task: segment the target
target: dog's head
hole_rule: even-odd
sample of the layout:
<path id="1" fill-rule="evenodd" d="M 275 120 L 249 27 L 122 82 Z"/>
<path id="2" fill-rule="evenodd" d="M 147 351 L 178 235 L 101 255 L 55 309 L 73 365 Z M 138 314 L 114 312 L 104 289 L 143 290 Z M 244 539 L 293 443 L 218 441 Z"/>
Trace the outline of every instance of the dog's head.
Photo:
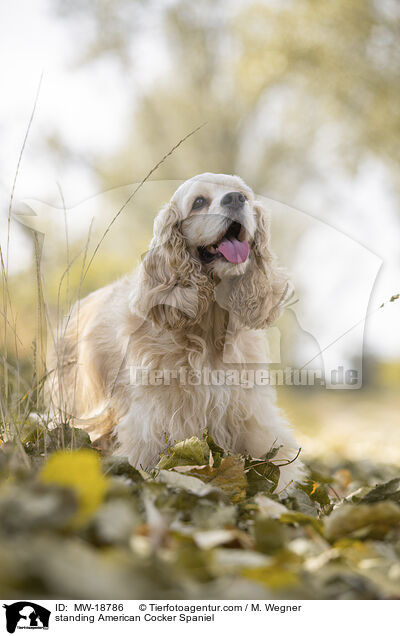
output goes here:
<path id="1" fill-rule="evenodd" d="M 142 261 L 140 282 L 131 299 L 131 310 L 152 320 L 154 324 L 172 329 L 186 328 L 201 321 L 211 302 L 216 301 L 235 316 L 240 324 L 253 328 L 266 327 L 274 321 L 280 312 L 282 298 L 285 292 L 286 279 L 281 270 L 277 268 L 269 248 L 269 225 L 266 212 L 254 198 L 253 192 L 238 176 L 206 173 L 192 178 L 181 185 L 155 219 L 154 234 L 149 251 Z"/>
<path id="2" fill-rule="evenodd" d="M 243 274 L 249 264 L 250 246 L 254 241 L 257 224 L 257 214 L 254 208 L 254 197 L 252 192 L 238 176 L 202 174 L 184 183 L 173 196 L 172 201 L 180 212 L 182 217 L 181 229 L 191 255 L 202 263 L 204 271 L 221 279 L 227 276 Z"/>

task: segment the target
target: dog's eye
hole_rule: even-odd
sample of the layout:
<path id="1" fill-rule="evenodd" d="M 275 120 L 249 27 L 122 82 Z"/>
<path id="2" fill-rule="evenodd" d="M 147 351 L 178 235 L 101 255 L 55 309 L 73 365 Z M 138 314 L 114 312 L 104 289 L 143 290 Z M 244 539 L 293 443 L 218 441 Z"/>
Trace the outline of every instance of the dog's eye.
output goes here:
<path id="1" fill-rule="evenodd" d="M 202 196 L 198 196 L 194 201 L 192 206 L 192 210 L 196 209 L 200 209 L 205 206 L 207 202 L 205 198 Z"/>

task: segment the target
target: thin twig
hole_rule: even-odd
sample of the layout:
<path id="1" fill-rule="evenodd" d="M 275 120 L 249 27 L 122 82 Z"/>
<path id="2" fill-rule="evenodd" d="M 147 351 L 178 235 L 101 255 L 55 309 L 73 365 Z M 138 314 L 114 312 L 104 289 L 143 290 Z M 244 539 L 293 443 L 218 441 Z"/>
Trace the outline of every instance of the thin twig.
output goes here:
<path id="1" fill-rule="evenodd" d="M 67 276 L 66 299 L 66 303 L 68 307 L 69 295 L 69 274 L 70 254 L 69 237 L 67 217 L 67 212 L 64 195 L 61 186 L 59 182 L 57 182 L 57 187 L 58 187 L 62 203 L 64 215 L 64 223 L 65 233 L 66 249 L 67 271 Z"/>
<path id="2" fill-rule="evenodd" d="M 114 223 L 136 194 L 138 191 L 150 177 L 165 161 L 169 156 L 189 138 L 207 124 L 205 122 L 190 132 L 171 148 L 162 158 L 146 175 L 126 200 L 114 216 L 104 232 L 91 257 L 84 273 L 83 280 L 85 279 L 88 271 L 101 245 Z"/>
<path id="3" fill-rule="evenodd" d="M 33 107 L 28 124 L 20 152 L 14 177 L 10 198 L 8 212 L 8 231 L 7 240 L 6 263 L 6 272 L 8 275 L 8 262 L 9 250 L 10 226 L 13 202 L 16 186 L 23 154 L 25 149 L 26 144 L 34 117 L 36 109 L 41 88 L 42 81 L 43 77 L 43 71 L 39 80 Z"/>
<path id="4" fill-rule="evenodd" d="M 284 491 L 288 489 L 291 484 L 293 483 L 293 479 L 292 479 L 279 491 L 275 493 L 275 495 L 280 496 Z"/>
<path id="5" fill-rule="evenodd" d="M 280 467 L 289 465 L 295 462 L 296 460 L 299 456 L 301 452 L 302 448 L 300 447 L 298 450 L 297 454 L 295 456 L 292 460 L 284 460 L 284 463 L 280 464 L 273 464 L 277 467 Z M 279 461 L 278 459 L 277 461 Z"/>

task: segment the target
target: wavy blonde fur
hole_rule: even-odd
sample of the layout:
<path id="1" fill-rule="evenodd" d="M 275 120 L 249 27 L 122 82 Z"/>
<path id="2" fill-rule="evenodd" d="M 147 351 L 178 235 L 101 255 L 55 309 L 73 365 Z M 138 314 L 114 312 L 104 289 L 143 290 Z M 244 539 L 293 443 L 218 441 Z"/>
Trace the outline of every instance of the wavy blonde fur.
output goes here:
<path id="1" fill-rule="evenodd" d="M 298 452 L 298 446 L 286 421 L 277 406 L 274 388 L 268 385 L 254 386 L 188 382 L 190 377 L 205 370 L 227 372 L 238 369 L 244 374 L 253 369 L 265 368 L 269 353 L 266 337 L 262 329 L 272 324 L 281 310 L 286 284 L 286 277 L 270 252 L 268 219 L 260 204 L 253 201 L 251 192 L 239 178 L 222 175 L 208 175 L 207 188 L 208 197 L 217 206 L 225 190 L 240 187 L 248 198 L 245 208 L 251 250 L 247 262 L 238 266 L 220 261 L 215 266 L 206 267 L 196 255 L 201 233 L 197 228 L 225 222 L 212 217 L 212 204 L 203 221 L 190 212 L 188 202 L 193 188 L 204 188 L 205 179 L 197 178 L 185 183 L 157 216 L 150 248 L 136 272 L 90 295 L 74 308 L 58 353 L 58 364 L 52 379 L 49 393 L 57 411 L 89 431 L 93 439 L 110 432 L 115 438 L 115 453 L 126 455 L 133 465 L 145 468 L 153 464 L 167 445 L 194 435 L 201 436 L 206 426 L 219 446 L 258 458 L 273 446 L 281 446 L 276 459 L 292 460 Z M 280 490 L 302 477 L 302 464 L 297 460 L 281 469 Z M 132 381 L 132 369 L 140 368 L 147 373 L 156 371 L 156 384 Z M 182 222 L 186 218 L 193 222 L 183 235 Z M 186 368 L 186 383 L 180 377 L 170 376 Z"/>

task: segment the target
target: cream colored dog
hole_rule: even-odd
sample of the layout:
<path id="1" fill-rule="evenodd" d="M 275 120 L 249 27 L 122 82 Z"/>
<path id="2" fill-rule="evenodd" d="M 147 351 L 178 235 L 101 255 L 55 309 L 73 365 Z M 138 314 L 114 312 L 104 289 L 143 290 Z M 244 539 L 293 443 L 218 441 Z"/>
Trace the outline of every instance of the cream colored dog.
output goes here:
<path id="1" fill-rule="evenodd" d="M 237 176 L 206 173 L 185 181 L 156 217 L 150 249 L 135 273 L 91 294 L 75 306 L 64 330 L 62 345 L 53 360 L 54 373 L 48 388 L 54 409 L 89 431 L 93 440 L 112 431 L 116 440 L 116 453 L 127 456 L 134 466 L 146 468 L 157 462 L 158 454 L 171 444 L 194 435 L 201 437 L 206 426 L 217 443 L 228 450 L 260 457 L 272 447 L 281 446 L 276 458 L 282 465 L 296 457 L 299 447 L 276 404 L 274 388 L 267 384 L 235 382 L 232 377 L 239 372 L 241 380 L 253 369 L 265 369 L 269 351 L 264 330 L 279 316 L 287 288 L 286 276 L 277 266 L 269 248 L 268 217 L 248 186 Z M 279 490 L 302 477 L 302 463 L 297 460 L 282 467 Z"/>

